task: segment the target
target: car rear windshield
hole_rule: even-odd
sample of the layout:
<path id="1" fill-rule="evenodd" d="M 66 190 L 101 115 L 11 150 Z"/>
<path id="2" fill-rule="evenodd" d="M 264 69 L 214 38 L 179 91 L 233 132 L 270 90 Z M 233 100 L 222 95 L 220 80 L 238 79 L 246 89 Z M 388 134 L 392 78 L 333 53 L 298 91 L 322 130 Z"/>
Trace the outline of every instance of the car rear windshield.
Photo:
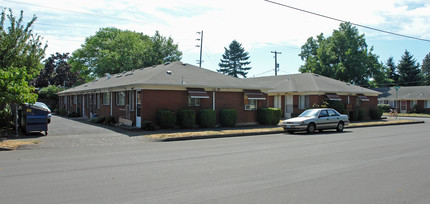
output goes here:
<path id="1" fill-rule="evenodd" d="M 303 113 L 298 116 L 300 117 L 316 117 L 318 114 L 319 110 L 311 109 L 304 111 Z"/>

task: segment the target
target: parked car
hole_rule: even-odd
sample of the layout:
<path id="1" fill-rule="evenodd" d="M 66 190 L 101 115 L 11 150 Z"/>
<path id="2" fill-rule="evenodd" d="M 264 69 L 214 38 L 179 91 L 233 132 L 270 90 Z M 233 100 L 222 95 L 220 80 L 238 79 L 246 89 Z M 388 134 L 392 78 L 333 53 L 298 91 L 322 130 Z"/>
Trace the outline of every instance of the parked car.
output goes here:
<path id="1" fill-rule="evenodd" d="M 48 123 L 52 122 L 51 121 L 51 111 L 47 105 L 41 102 L 37 102 L 34 104 L 31 105 L 37 107 L 44 109 L 48 111 Z"/>
<path id="2" fill-rule="evenodd" d="M 297 117 L 289 119 L 282 121 L 279 125 L 283 127 L 285 131 L 291 134 L 297 131 L 306 131 L 309 133 L 313 133 L 317 130 L 330 129 L 335 129 L 339 132 L 342 132 L 345 126 L 349 125 L 349 120 L 347 115 L 343 115 L 339 113 L 335 110 L 330 108 L 320 108 L 318 109 L 309 109 L 305 111 Z"/>

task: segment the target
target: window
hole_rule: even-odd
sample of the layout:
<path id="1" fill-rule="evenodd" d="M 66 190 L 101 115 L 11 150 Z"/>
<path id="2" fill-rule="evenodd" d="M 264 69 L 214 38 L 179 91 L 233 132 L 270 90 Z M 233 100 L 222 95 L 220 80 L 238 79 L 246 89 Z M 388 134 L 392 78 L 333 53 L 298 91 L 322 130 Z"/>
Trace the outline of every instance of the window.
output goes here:
<path id="1" fill-rule="evenodd" d="M 116 96 L 115 97 L 116 101 L 116 105 L 124 106 L 125 104 L 125 92 L 116 92 Z"/>
<path id="2" fill-rule="evenodd" d="M 413 107 L 417 104 L 417 100 L 411 100 L 410 103 L 410 108 L 415 108 Z"/>
<path id="3" fill-rule="evenodd" d="M 281 96 L 274 96 L 274 108 L 281 108 Z"/>
<path id="4" fill-rule="evenodd" d="M 101 94 L 97 93 L 95 98 L 98 110 L 99 108 L 100 110 L 100 95 Z"/>
<path id="5" fill-rule="evenodd" d="M 425 100 L 424 103 L 424 108 L 430 108 L 430 100 Z"/>
<path id="6" fill-rule="evenodd" d="M 339 116 L 339 114 L 335 111 L 331 110 L 327 110 L 329 115 L 329 116 L 333 117 L 334 116 Z"/>
<path id="7" fill-rule="evenodd" d="M 325 117 L 329 116 L 327 112 L 327 110 L 322 110 L 319 115 L 319 117 Z"/>
<path id="8" fill-rule="evenodd" d="M 361 106 L 361 101 L 359 97 L 357 95 L 356 100 L 356 105 L 357 107 Z"/>
<path id="9" fill-rule="evenodd" d="M 103 105 L 109 105 L 110 103 L 110 93 L 104 93 L 102 94 L 103 100 Z"/>
<path id="10" fill-rule="evenodd" d="M 194 98 L 188 97 L 188 106 L 200 106 L 200 102 L 201 102 L 200 98 Z"/>
<path id="11" fill-rule="evenodd" d="M 133 91 L 130 91 L 129 94 L 129 98 L 128 102 L 129 106 L 129 110 L 133 111 L 134 109 L 134 105 L 135 101 L 134 99 L 134 95 Z"/>
<path id="12" fill-rule="evenodd" d="M 245 104 L 245 110 L 256 110 L 257 108 L 257 100 L 255 99 L 248 99 L 248 104 Z"/>
<path id="13" fill-rule="evenodd" d="M 301 95 L 299 95 L 299 109 L 305 109 L 309 107 L 309 96 Z"/>

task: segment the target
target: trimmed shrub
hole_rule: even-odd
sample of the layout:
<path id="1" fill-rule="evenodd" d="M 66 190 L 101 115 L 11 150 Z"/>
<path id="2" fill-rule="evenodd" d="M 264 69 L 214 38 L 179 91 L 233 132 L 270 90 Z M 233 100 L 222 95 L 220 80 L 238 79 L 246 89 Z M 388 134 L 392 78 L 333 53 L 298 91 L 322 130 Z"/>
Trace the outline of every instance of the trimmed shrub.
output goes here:
<path id="1" fill-rule="evenodd" d="M 205 109 L 207 110 L 200 110 L 199 113 L 199 123 L 200 127 L 205 128 L 212 128 L 216 127 L 216 114 L 215 110 Z"/>
<path id="2" fill-rule="evenodd" d="M 141 129 L 147 131 L 153 131 L 158 130 L 161 128 L 153 122 L 151 121 L 143 121 L 141 124 Z"/>
<path id="3" fill-rule="evenodd" d="M 375 109 L 371 109 L 369 110 L 370 118 L 373 120 L 380 120 L 383 113 L 383 109 L 379 108 Z"/>
<path id="4" fill-rule="evenodd" d="M 175 112 L 170 110 L 158 110 L 157 113 L 157 121 L 161 128 L 165 129 L 169 129 L 173 128 L 176 123 L 176 119 L 177 120 Z"/>
<path id="5" fill-rule="evenodd" d="M 104 123 L 104 122 L 106 118 L 103 116 L 99 116 L 95 118 L 92 120 L 96 123 Z"/>
<path id="6" fill-rule="evenodd" d="M 356 121 L 360 121 L 365 119 L 366 115 L 365 111 L 362 109 L 355 109 L 354 112 L 354 116 L 353 114 L 354 118 L 352 118 Z"/>
<path id="7" fill-rule="evenodd" d="M 220 121 L 222 126 L 229 127 L 234 127 L 236 125 L 237 119 L 237 111 L 234 109 L 222 109 L 220 112 Z"/>
<path id="8" fill-rule="evenodd" d="M 196 114 L 194 110 L 181 110 L 179 111 L 178 112 L 178 119 L 179 125 L 183 128 L 194 128 L 196 123 Z"/>
<path id="9" fill-rule="evenodd" d="M 114 125 L 116 122 L 115 118 L 111 116 L 109 116 L 105 118 L 104 123 L 104 124 L 109 125 Z"/>
<path id="10" fill-rule="evenodd" d="M 260 124 L 267 125 L 271 124 L 272 125 L 276 125 L 279 123 L 282 114 L 281 109 L 275 108 L 259 108 L 257 112 L 257 117 Z"/>
<path id="11" fill-rule="evenodd" d="M 378 108 L 383 110 L 383 112 L 390 112 L 390 110 L 391 108 L 389 104 L 378 104 L 377 106 Z"/>

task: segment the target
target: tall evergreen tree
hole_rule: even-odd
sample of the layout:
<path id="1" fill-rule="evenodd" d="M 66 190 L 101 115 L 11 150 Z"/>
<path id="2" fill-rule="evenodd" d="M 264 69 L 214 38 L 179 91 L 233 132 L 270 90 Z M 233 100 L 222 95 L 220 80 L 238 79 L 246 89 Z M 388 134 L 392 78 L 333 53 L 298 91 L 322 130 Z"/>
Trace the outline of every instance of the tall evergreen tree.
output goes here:
<path id="1" fill-rule="evenodd" d="M 423 61 L 422 68 L 422 72 L 424 76 L 425 80 L 425 85 L 430 85 L 430 53 L 428 53 L 425 57 Z"/>
<path id="2" fill-rule="evenodd" d="M 235 40 L 233 40 L 228 49 L 224 47 L 225 51 L 225 52 L 222 56 L 221 62 L 219 64 L 220 69 L 217 70 L 218 72 L 231 76 L 238 78 L 241 76 L 245 78 L 248 72 L 246 72 L 252 68 L 250 67 L 245 67 L 251 63 L 252 62 L 246 61 L 249 59 L 248 52 L 245 52 L 245 51 L 241 44 L 239 43 Z"/>
<path id="3" fill-rule="evenodd" d="M 389 79 L 391 79 L 393 84 L 394 85 L 398 85 L 399 81 L 399 75 L 397 69 L 397 68 L 393 59 L 393 57 L 389 57 L 386 63 L 386 65 Z"/>
<path id="4" fill-rule="evenodd" d="M 421 72 L 419 63 L 417 63 L 413 56 L 406 49 L 397 67 L 399 72 L 399 85 L 404 86 L 417 86 L 423 84 L 423 77 Z"/>

